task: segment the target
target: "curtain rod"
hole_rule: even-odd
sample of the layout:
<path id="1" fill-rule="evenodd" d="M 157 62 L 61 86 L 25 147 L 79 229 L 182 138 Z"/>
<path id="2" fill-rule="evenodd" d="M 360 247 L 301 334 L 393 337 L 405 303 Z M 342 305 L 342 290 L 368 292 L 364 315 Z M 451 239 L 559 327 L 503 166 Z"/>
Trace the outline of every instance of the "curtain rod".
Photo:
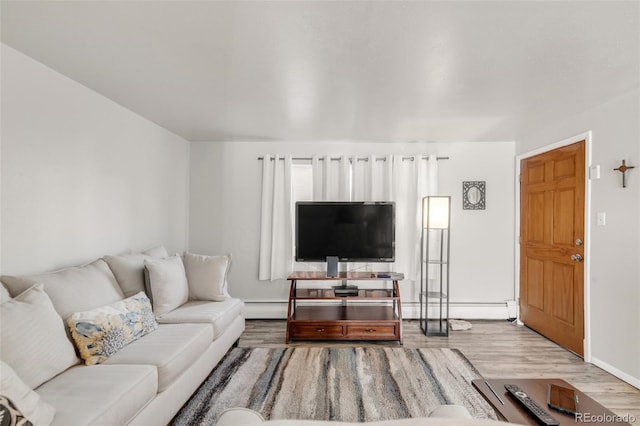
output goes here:
<path id="1" fill-rule="evenodd" d="M 313 159 L 310 157 L 292 157 L 292 160 L 299 161 L 310 161 Z M 403 156 L 401 160 L 410 160 L 414 162 L 415 156 Z M 370 157 L 356 157 L 356 161 L 368 161 Z M 331 157 L 330 160 L 335 161 L 341 160 L 343 157 Z M 377 157 L 375 161 L 386 161 L 386 157 Z M 436 157 L 437 160 L 448 160 L 450 157 Z M 264 160 L 264 156 L 260 156 L 257 160 Z M 324 160 L 324 157 L 318 157 L 319 160 Z M 423 159 L 429 159 L 426 155 Z M 284 160 L 284 157 L 279 159 Z M 273 161 L 273 157 L 271 160 Z"/>

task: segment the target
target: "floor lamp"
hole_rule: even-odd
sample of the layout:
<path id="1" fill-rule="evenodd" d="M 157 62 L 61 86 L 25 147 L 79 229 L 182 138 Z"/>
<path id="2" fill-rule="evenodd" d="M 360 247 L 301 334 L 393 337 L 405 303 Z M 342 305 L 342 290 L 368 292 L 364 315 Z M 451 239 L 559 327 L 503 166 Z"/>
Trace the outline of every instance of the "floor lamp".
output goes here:
<path id="1" fill-rule="evenodd" d="M 449 248 L 450 236 L 451 196 L 428 196 L 423 198 L 422 215 L 421 256 L 420 322 L 422 331 L 428 336 L 448 336 L 449 302 L 449 268 L 450 252 Z M 430 315 L 429 308 L 438 314 Z"/>

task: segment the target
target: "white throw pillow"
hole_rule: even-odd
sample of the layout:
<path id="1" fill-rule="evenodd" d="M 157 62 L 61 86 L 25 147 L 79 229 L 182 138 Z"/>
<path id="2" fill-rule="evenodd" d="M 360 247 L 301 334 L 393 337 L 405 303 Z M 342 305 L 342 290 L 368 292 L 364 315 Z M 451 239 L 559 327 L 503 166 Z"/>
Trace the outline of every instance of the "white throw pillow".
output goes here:
<path id="1" fill-rule="evenodd" d="M 190 253 L 186 252 L 183 257 L 184 264 L 189 288 L 189 299 L 196 300 L 222 301 L 227 298 L 226 286 L 227 280 L 227 276 L 231 263 L 231 255 L 209 256 Z"/>
<path id="2" fill-rule="evenodd" d="M 43 289 L 42 284 L 37 284 L 10 300 L 0 304 L 0 345 L 1 349 L 0 358 L 11 366 L 19 376 L 30 388 L 34 389 L 63 371 L 78 363 L 78 359 L 71 341 L 67 337 L 63 320 L 55 310 L 50 299 Z"/>
<path id="3" fill-rule="evenodd" d="M 0 395 L 5 396 L 15 407 L 21 414 L 35 426 L 51 425 L 55 412 L 54 407 L 42 400 L 38 394 L 26 385 L 9 365 L 0 360 Z"/>
<path id="4" fill-rule="evenodd" d="M 149 289 L 151 293 L 154 314 L 159 317 L 175 309 L 188 301 L 189 291 L 185 270 L 182 259 L 178 256 L 174 256 L 163 259 L 145 259 L 145 266 L 148 276 Z"/>

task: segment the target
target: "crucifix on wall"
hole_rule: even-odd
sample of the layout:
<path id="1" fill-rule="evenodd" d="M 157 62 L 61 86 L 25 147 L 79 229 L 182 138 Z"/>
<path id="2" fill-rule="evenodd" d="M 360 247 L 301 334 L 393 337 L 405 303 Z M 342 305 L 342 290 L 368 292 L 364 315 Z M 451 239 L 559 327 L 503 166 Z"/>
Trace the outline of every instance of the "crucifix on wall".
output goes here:
<path id="1" fill-rule="evenodd" d="M 622 173 L 622 187 L 626 189 L 626 172 L 630 170 L 631 169 L 635 168 L 635 166 L 627 166 L 626 164 L 626 160 L 623 159 L 621 165 L 617 168 L 616 168 L 612 170 L 618 171 Z"/>

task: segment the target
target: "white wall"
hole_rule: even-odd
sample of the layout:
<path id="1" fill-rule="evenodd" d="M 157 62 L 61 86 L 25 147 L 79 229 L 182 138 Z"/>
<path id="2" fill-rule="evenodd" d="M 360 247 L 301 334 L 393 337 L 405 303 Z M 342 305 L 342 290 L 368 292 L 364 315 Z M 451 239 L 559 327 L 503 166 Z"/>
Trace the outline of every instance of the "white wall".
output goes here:
<path id="1" fill-rule="evenodd" d="M 466 143 L 422 143 L 304 142 L 192 142 L 191 147 L 190 208 L 190 250 L 198 253 L 211 254 L 232 252 L 234 260 L 230 276 L 230 293 L 248 302 L 249 316 L 260 317 L 268 316 L 285 317 L 289 283 L 283 280 L 271 282 L 257 280 L 259 246 L 262 163 L 257 158 L 267 153 L 288 154 L 304 157 L 312 155 L 421 154 L 433 153 L 451 158 L 439 162 L 440 180 L 440 194 L 453 196 L 451 258 L 451 298 L 454 316 L 507 318 L 505 300 L 514 298 L 514 259 L 513 250 L 514 228 L 514 142 Z M 487 180 L 487 209 L 483 211 L 462 211 L 462 180 Z M 411 308 L 410 295 L 416 293 L 412 282 L 401 283 L 401 293 L 408 308 Z M 411 315 L 411 309 L 405 309 L 405 317 Z"/>
<path id="2" fill-rule="evenodd" d="M 182 251 L 187 245 L 189 143 L 113 102 L 7 46 L 2 44 L 1 179 L 1 272 L 5 274 L 35 273 L 89 261 L 108 253 L 115 253 L 144 248 L 156 243 L 163 243 L 171 251 Z"/>
<path id="3" fill-rule="evenodd" d="M 592 362 L 640 387 L 640 174 L 640 167 L 628 172 L 628 188 L 621 188 L 621 173 L 612 170 L 620 165 L 622 159 L 626 159 L 628 165 L 640 166 L 640 90 L 635 89 L 600 106 L 575 116 L 539 126 L 518 138 L 517 153 L 524 153 L 587 131 L 592 130 L 592 164 L 601 166 L 601 179 L 591 181 L 591 209 L 589 213 L 589 221 L 591 228 L 591 255 L 585 260 L 590 262 L 590 317 Z M 606 212 L 606 226 L 596 226 L 596 212 Z"/>

